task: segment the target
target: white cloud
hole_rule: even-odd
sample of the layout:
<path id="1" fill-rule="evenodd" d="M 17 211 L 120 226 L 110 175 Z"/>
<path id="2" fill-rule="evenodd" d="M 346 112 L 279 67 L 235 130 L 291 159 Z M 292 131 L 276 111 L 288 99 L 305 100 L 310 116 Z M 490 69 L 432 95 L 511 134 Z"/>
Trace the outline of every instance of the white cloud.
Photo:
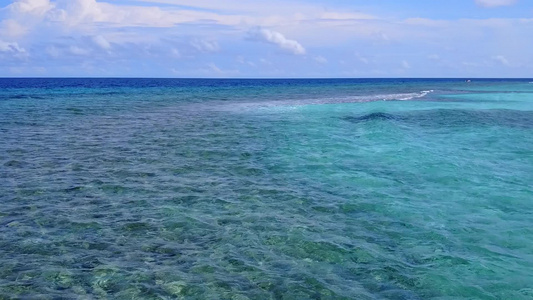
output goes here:
<path id="1" fill-rule="evenodd" d="M 70 53 L 74 54 L 75 55 L 84 56 L 89 54 L 91 52 L 87 49 L 86 49 L 76 46 L 71 46 L 69 49 Z"/>
<path id="2" fill-rule="evenodd" d="M 265 65 L 272 65 L 272 62 L 264 58 L 260 58 L 259 62 L 260 60 L 260 64 L 261 63 Z"/>
<path id="3" fill-rule="evenodd" d="M 199 39 L 196 39 L 190 42 L 191 46 L 200 52 L 206 53 L 215 52 L 219 51 L 221 49 L 216 41 L 212 41 Z"/>
<path id="4" fill-rule="evenodd" d="M 48 0 L 18 0 L 7 7 L 14 13 L 26 13 L 36 15 L 43 15 L 55 6 Z"/>
<path id="5" fill-rule="evenodd" d="M 216 73 L 223 73 L 223 71 L 217 66 L 213 63 L 210 63 L 206 66 L 208 66 L 208 69 Z"/>
<path id="6" fill-rule="evenodd" d="M 515 4 L 518 1 L 516 0 L 475 0 L 476 4 L 483 7 L 490 7 L 507 6 Z"/>
<path id="7" fill-rule="evenodd" d="M 0 33 L 9 36 L 14 37 L 21 36 L 27 33 L 28 32 L 28 28 L 27 28 L 16 21 L 12 19 L 8 19 L 3 21 L 0 23 Z"/>
<path id="8" fill-rule="evenodd" d="M 182 58 L 182 54 L 181 53 L 178 49 L 174 48 L 172 48 L 171 51 L 171 55 L 175 58 Z"/>
<path id="9" fill-rule="evenodd" d="M 461 62 L 462 66 L 467 67 L 473 67 L 477 68 L 481 67 L 485 67 L 485 64 L 478 63 L 474 62 L 467 61 L 465 62 Z"/>
<path id="10" fill-rule="evenodd" d="M 355 55 L 358 60 L 359 61 L 364 64 L 369 64 L 369 60 L 365 57 L 361 56 L 359 53 L 355 53 Z"/>
<path id="11" fill-rule="evenodd" d="M 5 42 L 0 40 L 0 52 L 9 53 L 26 53 L 26 50 L 18 45 L 18 43 L 14 42 Z"/>
<path id="12" fill-rule="evenodd" d="M 246 60 L 243 56 L 238 56 L 237 55 L 236 60 L 239 64 L 247 65 L 252 67 L 256 67 L 256 64 L 254 62 Z"/>
<path id="13" fill-rule="evenodd" d="M 0 40 L 0 58 L 4 55 L 10 56 L 19 59 L 26 59 L 29 55 L 27 51 L 16 42 L 7 42 Z"/>
<path id="14" fill-rule="evenodd" d="M 394 70 L 403 74 L 417 74 L 426 68 L 415 67 L 432 61 L 437 67 L 423 74 L 428 76 L 447 68 L 457 74 L 466 68 L 461 61 L 475 61 L 483 58 L 483 69 L 474 71 L 484 75 L 489 69 L 531 70 L 533 56 L 527 50 L 533 48 L 533 41 L 526 36 L 533 30 L 533 18 L 520 18 L 519 14 L 510 11 L 505 18 L 447 18 L 439 20 L 436 14 L 409 15 L 409 9 L 391 12 L 386 6 L 373 10 L 383 12 L 380 16 L 368 15 L 358 9 L 372 10 L 372 6 L 298 0 L 263 2 L 253 0 L 126 0 L 5 0 L 0 6 L 0 41 L 10 41 L 1 44 L 0 59 L 26 56 L 32 60 L 32 65 L 41 65 L 47 62 L 41 58 L 56 58 L 50 72 L 63 72 L 62 66 L 71 66 L 76 73 L 81 62 L 89 61 L 110 73 L 119 70 L 125 74 L 129 73 L 128 65 L 146 59 L 148 68 L 167 67 L 165 59 L 178 59 L 184 76 L 190 71 L 202 65 L 206 73 L 189 73 L 204 75 L 236 66 L 254 75 L 266 75 L 266 71 L 287 69 L 284 74 L 305 74 L 319 63 L 329 63 L 329 68 L 337 75 L 349 68 L 358 67 L 358 76 L 371 75 L 372 68 Z M 513 4 L 519 1 L 491 0 L 473 0 L 471 6 L 494 7 Z M 305 59 L 295 60 L 288 56 L 277 56 L 267 49 L 301 55 L 311 52 Z M 247 39 L 270 44 L 251 44 L 241 39 L 248 31 Z M 248 66 L 260 66 L 253 74 Z M 237 54 L 243 57 L 230 62 Z M 366 57 L 354 53 L 355 48 Z M 255 51 L 263 47 L 268 51 Z M 341 59 L 346 65 L 337 64 Z M 509 63 L 513 68 L 505 68 Z M 207 65 L 212 61 L 214 67 Z"/>
<path id="15" fill-rule="evenodd" d="M 25 23 L 29 21 L 35 21 L 28 18 L 28 16 L 42 16 L 44 21 L 49 22 L 57 22 L 65 24 L 67 28 L 71 28 L 82 25 L 108 24 L 106 27 L 124 27 L 133 26 L 156 27 L 171 27 L 177 24 L 197 22 L 221 24 L 226 25 L 236 25 L 242 22 L 242 17 L 229 14 L 220 14 L 204 11 L 170 8 L 163 8 L 156 6 L 145 6 L 123 5 L 113 4 L 105 2 L 93 0 L 14 0 L 16 1 L 7 7 L 12 13 L 20 18 Z"/>
<path id="16" fill-rule="evenodd" d="M 200 74 L 207 75 L 207 77 L 230 77 L 239 75 L 239 71 L 237 70 L 224 70 L 218 67 L 216 64 L 212 63 L 208 63 L 206 68 L 198 70 Z"/>
<path id="17" fill-rule="evenodd" d="M 111 44 L 102 36 L 100 35 L 96 36 L 95 36 L 92 38 L 93 42 L 101 48 L 105 50 L 109 50 L 111 48 Z"/>
<path id="18" fill-rule="evenodd" d="M 45 52 L 50 56 L 54 58 L 56 58 L 60 57 L 61 53 L 61 52 L 57 47 L 53 46 L 50 46 L 46 48 Z"/>
<path id="19" fill-rule="evenodd" d="M 369 20 L 376 19 L 376 17 L 372 15 L 360 13 L 355 13 L 335 12 L 325 12 L 321 15 L 321 19 L 328 20 Z"/>
<path id="20" fill-rule="evenodd" d="M 99 3 L 94 0 L 70 0 L 69 2 L 61 1 L 57 8 L 53 10 L 48 14 L 48 18 L 53 21 L 66 23 L 70 27 L 80 24 L 98 22 L 107 22 L 112 24 L 116 22 L 120 22 L 121 16 L 118 11 L 115 10 L 116 6 L 112 6 L 106 3 Z M 110 15 L 115 15 L 113 20 Z"/>
<path id="21" fill-rule="evenodd" d="M 276 45 L 290 53 L 297 55 L 302 55 L 306 53 L 305 49 L 300 43 L 295 40 L 288 39 L 282 34 L 278 32 L 270 30 L 264 29 L 260 29 L 250 33 L 250 39 L 265 42 Z"/>
<path id="22" fill-rule="evenodd" d="M 328 60 L 322 56 L 317 56 L 313 58 L 315 61 L 321 64 L 327 64 Z"/>
<path id="23" fill-rule="evenodd" d="M 404 24 L 419 26 L 432 27 L 439 27 L 446 26 L 451 22 L 444 20 L 437 20 L 425 18 L 421 18 L 419 17 L 417 18 L 409 18 L 403 21 Z"/>
<path id="24" fill-rule="evenodd" d="M 505 57 L 502 55 L 496 55 L 498 56 L 493 56 L 492 59 L 500 63 L 505 66 L 509 66 L 510 64 L 506 57 Z"/>

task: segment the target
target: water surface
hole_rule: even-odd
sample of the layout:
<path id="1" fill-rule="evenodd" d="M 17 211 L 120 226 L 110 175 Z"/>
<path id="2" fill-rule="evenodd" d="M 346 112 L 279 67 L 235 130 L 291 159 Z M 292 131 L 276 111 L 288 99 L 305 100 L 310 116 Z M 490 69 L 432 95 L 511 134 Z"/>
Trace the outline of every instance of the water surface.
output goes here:
<path id="1" fill-rule="evenodd" d="M 451 80 L 447 79 L 271 80 L 69 79 L 0 79 L 0 298 L 219 299 L 533 299 L 533 185 L 533 84 L 528 80 Z"/>

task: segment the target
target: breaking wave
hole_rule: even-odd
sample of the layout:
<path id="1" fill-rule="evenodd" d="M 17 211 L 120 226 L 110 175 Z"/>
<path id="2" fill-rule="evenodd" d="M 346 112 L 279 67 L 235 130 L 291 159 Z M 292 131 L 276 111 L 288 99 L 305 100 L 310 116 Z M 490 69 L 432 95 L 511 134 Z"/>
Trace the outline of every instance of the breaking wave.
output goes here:
<path id="1" fill-rule="evenodd" d="M 289 101 L 293 104 L 299 104 L 303 105 L 310 104 L 324 104 L 347 103 L 360 103 L 364 102 L 385 101 L 406 101 L 415 99 L 422 98 L 433 92 L 433 90 L 427 90 L 425 91 L 406 93 L 381 94 L 365 95 L 357 96 L 335 97 L 329 98 L 309 99 L 293 101 Z"/>
<path id="2" fill-rule="evenodd" d="M 256 102 L 224 103 L 216 108 L 215 109 L 231 110 L 252 109 L 260 107 L 260 108 L 279 107 L 293 107 L 309 105 L 335 104 L 350 103 L 360 103 L 382 101 L 407 101 L 422 98 L 433 92 L 433 90 L 423 90 L 425 91 L 406 93 L 380 94 L 361 95 L 355 96 L 308 98 L 296 99 L 285 99 Z M 214 107 L 210 106 L 212 110 Z"/>
<path id="3" fill-rule="evenodd" d="M 424 97 L 429 94 L 433 92 L 433 90 L 426 90 L 428 91 L 423 91 L 411 93 L 403 93 L 391 94 L 377 95 L 373 95 L 358 97 L 356 98 L 361 98 L 361 102 L 380 101 L 385 101 L 398 100 L 403 101 L 415 99 Z"/>

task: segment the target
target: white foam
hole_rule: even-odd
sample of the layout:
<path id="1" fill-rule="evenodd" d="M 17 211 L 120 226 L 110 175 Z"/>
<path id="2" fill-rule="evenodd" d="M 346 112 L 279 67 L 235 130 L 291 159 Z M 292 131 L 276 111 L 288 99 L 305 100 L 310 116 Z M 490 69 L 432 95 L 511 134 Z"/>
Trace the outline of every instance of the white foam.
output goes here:
<path id="1" fill-rule="evenodd" d="M 418 98 L 420 98 L 424 97 L 433 92 L 433 90 L 429 90 L 425 91 L 422 91 L 417 94 L 411 95 L 407 97 L 403 98 L 399 98 L 398 100 L 410 100 Z"/>
<path id="2" fill-rule="evenodd" d="M 292 110 L 302 106 L 311 105 L 336 104 L 349 103 L 360 103 L 380 101 L 405 101 L 422 98 L 433 92 L 433 90 L 424 90 L 424 91 L 408 93 L 382 94 L 340 97 L 320 98 L 314 98 L 286 100 L 261 101 L 257 102 L 244 102 L 228 104 L 224 103 L 219 109 L 237 111 L 247 110 L 260 108 L 261 109 L 270 109 L 276 107 L 281 107 Z"/>
<path id="3" fill-rule="evenodd" d="M 424 91 L 409 93 L 384 94 L 352 97 L 348 98 L 356 101 L 344 101 L 347 102 L 361 102 L 384 101 L 405 101 L 424 97 L 433 92 L 433 90 L 428 90 Z"/>

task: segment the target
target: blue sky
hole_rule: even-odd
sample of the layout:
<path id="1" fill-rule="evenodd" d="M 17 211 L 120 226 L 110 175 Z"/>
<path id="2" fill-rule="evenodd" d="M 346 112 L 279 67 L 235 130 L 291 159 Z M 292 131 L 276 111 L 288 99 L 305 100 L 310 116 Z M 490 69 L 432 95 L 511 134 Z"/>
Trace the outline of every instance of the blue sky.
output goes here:
<path id="1" fill-rule="evenodd" d="M 0 0 L 0 77 L 69 77 L 73 76 L 90 77 L 311 77 L 533 77 L 533 0 L 274 0 L 268 1 L 246 0 L 232 1 L 224 0 Z"/>

